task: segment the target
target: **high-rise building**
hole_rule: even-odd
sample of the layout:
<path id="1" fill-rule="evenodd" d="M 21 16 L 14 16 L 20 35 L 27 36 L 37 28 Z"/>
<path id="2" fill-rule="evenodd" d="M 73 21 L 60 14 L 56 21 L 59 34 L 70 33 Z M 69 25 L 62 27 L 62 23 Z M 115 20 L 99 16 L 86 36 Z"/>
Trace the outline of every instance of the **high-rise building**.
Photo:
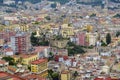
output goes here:
<path id="1" fill-rule="evenodd" d="M 16 34 L 16 35 L 11 37 L 11 48 L 13 49 L 14 53 L 27 53 L 27 52 L 31 47 L 30 38 L 29 34 L 23 33 L 20 33 Z"/>

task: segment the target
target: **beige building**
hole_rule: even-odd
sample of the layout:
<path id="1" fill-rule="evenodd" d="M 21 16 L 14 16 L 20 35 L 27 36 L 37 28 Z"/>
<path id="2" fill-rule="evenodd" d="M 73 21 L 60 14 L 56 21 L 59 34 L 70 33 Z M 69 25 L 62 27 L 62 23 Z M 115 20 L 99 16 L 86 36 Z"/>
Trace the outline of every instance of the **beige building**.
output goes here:
<path id="1" fill-rule="evenodd" d="M 89 46 L 97 44 L 96 43 L 98 35 L 96 34 L 90 33 L 86 33 L 87 37 L 88 38 L 86 38 L 89 44 Z"/>
<path id="2" fill-rule="evenodd" d="M 71 78 L 70 73 L 70 72 L 66 70 L 64 71 L 62 71 L 61 74 L 61 80 L 70 80 L 70 76 Z"/>

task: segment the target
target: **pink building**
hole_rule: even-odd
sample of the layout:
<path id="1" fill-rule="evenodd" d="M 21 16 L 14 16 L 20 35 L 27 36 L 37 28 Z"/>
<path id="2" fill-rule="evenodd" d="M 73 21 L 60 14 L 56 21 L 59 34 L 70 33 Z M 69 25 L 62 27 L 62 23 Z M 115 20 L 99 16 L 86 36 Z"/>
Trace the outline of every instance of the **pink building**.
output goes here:
<path id="1" fill-rule="evenodd" d="M 30 36 L 28 34 L 24 33 L 20 33 L 16 34 L 16 35 L 11 37 L 11 47 L 16 54 L 16 52 L 20 53 L 24 53 L 28 52 L 29 48 L 30 50 L 31 45 L 30 40 Z"/>
<path id="2" fill-rule="evenodd" d="M 86 34 L 83 32 L 81 32 L 77 34 L 77 40 L 76 44 L 78 45 L 85 46 L 86 44 Z"/>

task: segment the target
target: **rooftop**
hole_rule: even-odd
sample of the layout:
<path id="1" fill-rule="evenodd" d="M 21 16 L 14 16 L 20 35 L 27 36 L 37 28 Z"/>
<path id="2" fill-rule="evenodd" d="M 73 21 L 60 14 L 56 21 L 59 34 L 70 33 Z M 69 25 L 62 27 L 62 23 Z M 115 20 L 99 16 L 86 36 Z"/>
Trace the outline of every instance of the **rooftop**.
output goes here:
<path id="1" fill-rule="evenodd" d="M 23 53 L 18 55 L 13 55 L 14 58 L 20 58 L 18 57 L 27 58 L 37 55 L 36 53 L 24 54 Z"/>
<path id="2" fill-rule="evenodd" d="M 0 59 L 0 64 L 5 64 L 6 62 L 7 61 L 1 60 Z"/>
<path id="3" fill-rule="evenodd" d="M 68 74 L 70 72 L 67 70 L 65 70 L 60 73 L 62 74 Z"/>
<path id="4" fill-rule="evenodd" d="M 48 59 L 41 59 L 31 62 L 31 64 L 40 64 L 48 61 L 46 60 Z"/>
<path id="5" fill-rule="evenodd" d="M 39 76 L 40 75 L 31 74 L 24 77 L 26 80 L 34 79 L 41 80 L 46 80 L 46 79 Z"/>
<path id="6" fill-rule="evenodd" d="M 49 47 L 50 46 L 39 46 L 37 47 L 33 47 L 36 49 L 32 52 L 37 53 L 35 52 L 40 52 Z"/>
<path id="7" fill-rule="evenodd" d="M 24 79 L 23 79 L 15 75 L 10 74 L 6 72 L 0 72 L 0 80 L 5 80 L 9 79 L 16 80 L 26 80 Z"/>

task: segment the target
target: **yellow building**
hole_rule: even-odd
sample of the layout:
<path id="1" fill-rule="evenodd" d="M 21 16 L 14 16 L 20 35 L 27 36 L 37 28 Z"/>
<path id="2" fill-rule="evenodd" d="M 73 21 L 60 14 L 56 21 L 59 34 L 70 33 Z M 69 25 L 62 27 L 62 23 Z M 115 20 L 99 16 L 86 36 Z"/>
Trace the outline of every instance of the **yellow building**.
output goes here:
<path id="1" fill-rule="evenodd" d="M 61 33 L 64 38 L 71 36 L 75 35 L 74 34 L 74 30 L 73 27 L 68 27 L 68 24 L 63 24 L 62 26 Z"/>
<path id="2" fill-rule="evenodd" d="M 61 74 L 61 80 L 70 80 L 70 72 L 66 70 L 67 71 L 62 71 Z"/>
<path id="3" fill-rule="evenodd" d="M 97 40 L 98 35 L 94 33 L 86 33 L 86 42 L 90 43 L 89 44 L 89 46 L 94 45 L 95 45 L 95 44 Z"/>
<path id="4" fill-rule="evenodd" d="M 23 31 L 29 31 L 29 26 L 27 25 L 22 24 L 21 26 L 20 24 L 20 30 Z"/>
<path id="5" fill-rule="evenodd" d="M 42 77 L 47 77 L 48 73 L 47 69 L 48 71 L 48 65 L 47 67 L 48 60 L 46 59 L 41 59 L 31 62 L 31 72 L 34 73 L 38 74 Z"/>
<path id="6" fill-rule="evenodd" d="M 15 62 L 19 62 L 25 65 L 30 65 L 30 62 L 37 60 L 39 58 L 38 55 L 39 54 L 34 53 L 36 54 L 23 54 L 17 55 L 13 55 L 13 57 L 15 61 Z"/>

